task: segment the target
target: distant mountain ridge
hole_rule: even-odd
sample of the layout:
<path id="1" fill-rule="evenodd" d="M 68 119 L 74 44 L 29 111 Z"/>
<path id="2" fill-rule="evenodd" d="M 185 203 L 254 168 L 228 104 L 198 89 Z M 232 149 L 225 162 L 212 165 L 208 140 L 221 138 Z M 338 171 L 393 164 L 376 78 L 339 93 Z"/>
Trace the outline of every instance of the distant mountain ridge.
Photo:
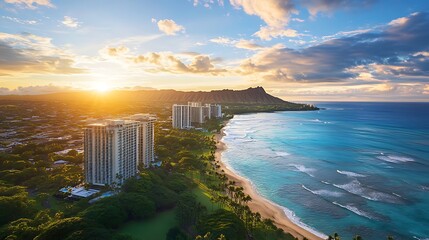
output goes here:
<path id="1" fill-rule="evenodd" d="M 106 94 L 107 95 L 123 101 L 150 101 L 184 103 L 192 101 L 196 102 L 211 103 L 255 104 L 286 104 L 287 102 L 279 98 L 266 93 L 263 87 L 256 87 L 243 90 L 231 90 L 227 89 L 221 90 L 213 90 L 209 92 L 197 91 L 199 92 L 188 92 L 172 90 L 149 90 L 127 91 L 113 91 Z M 103 96 L 89 92 L 64 92 L 62 93 L 58 93 L 38 95 L 16 95 L 0 96 L 0 99 L 11 100 L 32 100 L 39 101 L 62 100 L 71 100 L 86 98 L 99 98 Z"/>

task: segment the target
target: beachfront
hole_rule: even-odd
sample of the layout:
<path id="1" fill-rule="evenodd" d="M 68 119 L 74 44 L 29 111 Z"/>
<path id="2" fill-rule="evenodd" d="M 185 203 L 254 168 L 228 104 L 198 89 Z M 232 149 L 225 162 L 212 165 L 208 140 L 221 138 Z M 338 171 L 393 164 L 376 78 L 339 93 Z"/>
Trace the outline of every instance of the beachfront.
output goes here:
<path id="1" fill-rule="evenodd" d="M 216 160 L 218 160 L 222 170 L 223 170 L 230 181 L 235 181 L 237 185 L 244 188 L 243 192 L 251 197 L 253 199 L 248 204 L 251 210 L 255 212 L 259 212 L 263 218 L 268 218 L 273 220 L 275 225 L 280 228 L 289 233 L 300 240 L 306 238 L 312 240 L 320 240 L 325 239 L 308 230 L 296 224 L 289 219 L 281 207 L 275 204 L 261 196 L 256 191 L 248 180 L 235 173 L 230 169 L 226 165 L 222 160 L 222 152 L 227 148 L 226 144 L 222 140 L 224 134 L 224 130 L 222 129 L 220 134 L 216 134 L 216 143 L 217 149 L 215 154 Z"/>

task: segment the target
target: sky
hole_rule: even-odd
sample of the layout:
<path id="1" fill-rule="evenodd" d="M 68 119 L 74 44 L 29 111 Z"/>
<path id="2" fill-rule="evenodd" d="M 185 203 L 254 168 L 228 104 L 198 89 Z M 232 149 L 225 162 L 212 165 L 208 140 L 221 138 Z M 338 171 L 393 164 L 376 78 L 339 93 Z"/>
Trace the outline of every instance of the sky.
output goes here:
<path id="1" fill-rule="evenodd" d="M 66 1 L 54 0 L 0 0 L 0 95 L 17 94 L 38 94 L 74 90 L 155 89 L 198 90 L 239 89 L 261 86 L 269 93 L 287 100 L 296 101 L 429 101 L 429 0 L 159 0 L 155 1 L 117 0 Z"/>

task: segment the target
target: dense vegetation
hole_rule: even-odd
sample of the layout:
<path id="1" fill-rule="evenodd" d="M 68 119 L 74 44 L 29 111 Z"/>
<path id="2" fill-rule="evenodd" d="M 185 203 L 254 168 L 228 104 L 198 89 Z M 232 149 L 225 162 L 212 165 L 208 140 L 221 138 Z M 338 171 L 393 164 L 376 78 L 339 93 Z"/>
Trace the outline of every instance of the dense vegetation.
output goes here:
<path id="1" fill-rule="evenodd" d="M 219 131 L 223 124 L 222 120 L 208 121 L 203 127 L 210 130 L 206 132 L 193 130 L 188 131 L 171 129 L 171 122 L 167 121 L 171 110 L 165 105 L 153 106 L 113 105 L 108 108 L 100 108 L 104 103 L 83 106 L 63 103 L 43 103 L 43 108 L 34 103 L 8 102 L 0 107 L 0 124 L 3 129 L 14 127 L 19 128 L 13 138 L 0 140 L 0 146 L 10 146 L 7 150 L 0 153 L 0 239 L 46 240 L 51 239 L 117 239 L 132 240 L 119 229 L 130 221 L 146 222 L 165 212 L 175 211 L 175 225 L 166 233 L 165 238 L 170 240 L 213 239 L 295 239 L 276 227 L 271 220 L 261 218 L 260 214 L 252 212 L 246 204 L 253 199 L 243 193 L 243 189 L 227 178 L 214 156 L 216 148 L 213 132 Z M 116 195 L 103 199 L 91 204 L 86 199 L 74 200 L 66 198 L 57 191 L 64 186 L 75 186 L 82 182 L 82 153 L 76 151 L 82 144 L 79 133 L 86 122 L 85 119 L 106 116 L 112 117 L 147 111 L 158 114 L 159 120 L 155 129 L 157 157 L 163 162 L 160 167 L 146 170 L 142 169 L 140 175 L 126 181 L 120 190 L 106 188 L 101 191 L 111 190 L 118 191 Z M 46 116 L 54 109 L 61 109 L 56 112 L 56 117 L 37 119 L 35 123 L 31 121 L 16 121 L 32 115 Z M 46 129 L 38 130 L 39 126 L 53 125 L 49 133 Z M 33 137 L 39 134 L 48 134 L 49 140 Z M 66 160 L 68 164 L 54 165 L 55 160 Z M 20 139 L 21 144 L 11 145 L 16 139 Z M 226 111 L 234 112 L 234 107 L 230 105 Z M 204 194 L 206 201 L 198 196 L 197 192 Z M 337 234 L 330 239 L 340 239 Z M 70 135 L 68 139 L 57 138 Z M 74 148 L 63 153 L 59 151 Z M 262 107 L 253 109 L 259 111 Z M 248 105 L 249 111 L 253 108 Z"/>
<path id="2" fill-rule="evenodd" d="M 241 189 L 232 190 L 233 183 L 227 181 L 214 157 L 215 143 L 212 133 L 198 131 L 185 131 L 170 129 L 171 123 L 163 120 L 168 118 L 169 110 L 165 110 L 165 106 L 158 106 L 160 120 L 156 127 L 156 152 L 162 163 L 161 167 L 141 171 L 140 175 L 125 182 L 119 193 L 91 204 L 86 199 L 74 200 L 66 198 L 57 191 L 64 186 L 75 186 L 83 181 L 82 161 L 83 155 L 74 149 L 59 153 L 74 143 L 79 147 L 81 135 L 77 131 L 84 126 L 85 121 L 75 119 L 91 117 L 75 111 L 74 105 L 53 102 L 54 107 L 62 106 L 56 118 L 37 118 L 36 123 L 21 121 L 16 119 L 33 119 L 30 115 L 41 115 L 45 113 L 32 103 L 7 102 L 3 107 L 8 115 L 3 115 L 3 128 L 27 128 L 27 133 L 14 135 L 13 139 L 21 139 L 20 144 L 14 145 L 0 154 L 0 239 L 130 239 L 130 237 L 119 233 L 118 229 L 125 223 L 131 221 L 144 221 L 152 218 L 161 212 L 175 210 L 177 226 L 170 229 L 165 237 L 169 239 L 192 239 L 197 238 L 216 239 L 223 236 L 229 239 L 245 239 L 254 234 L 255 236 L 262 232 L 267 236 L 278 236 L 277 239 L 291 239 L 291 236 L 280 231 L 270 222 L 265 222 L 256 214 L 252 214 L 242 201 L 237 198 L 226 200 L 234 191 L 238 197 Z M 119 109 L 112 106 L 109 113 L 93 111 L 91 116 L 96 117 L 101 115 L 112 116 L 133 113 L 132 110 Z M 209 121 L 203 127 L 211 131 L 220 131 L 222 121 Z M 194 193 L 196 189 L 200 189 L 206 194 L 210 195 L 211 203 L 203 203 Z M 39 131 L 38 127 L 45 125 L 59 125 L 49 131 Z M 37 134 L 46 134 L 48 140 L 37 138 Z M 67 164 L 59 165 L 53 164 L 58 160 L 65 160 Z M 43 103 L 46 110 L 52 109 L 49 103 Z M 22 108 L 32 109 L 27 116 Z M 67 139 L 62 139 L 61 135 L 72 135 Z M 75 131 L 66 128 L 69 123 Z M 69 117 L 64 121 L 61 113 Z M 4 147 L 9 143 L 3 141 Z M 255 239 L 269 239 L 265 237 Z"/>

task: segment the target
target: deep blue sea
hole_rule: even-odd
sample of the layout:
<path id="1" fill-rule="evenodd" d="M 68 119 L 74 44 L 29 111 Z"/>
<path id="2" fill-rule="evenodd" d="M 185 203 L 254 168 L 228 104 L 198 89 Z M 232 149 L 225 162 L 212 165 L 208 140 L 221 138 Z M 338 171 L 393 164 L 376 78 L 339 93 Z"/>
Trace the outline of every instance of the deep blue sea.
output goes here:
<path id="1" fill-rule="evenodd" d="M 294 220 L 326 235 L 338 232 L 345 239 L 352 239 L 354 235 L 359 234 L 366 240 L 381 240 L 391 235 L 398 239 L 429 239 L 429 103 L 316 103 L 317 106 L 326 109 L 317 111 L 264 113 L 236 115 L 225 128 L 226 135 L 223 140 L 228 148 L 223 154 L 223 161 L 237 173 L 250 180 L 261 195 L 291 211 L 285 210 Z"/>

